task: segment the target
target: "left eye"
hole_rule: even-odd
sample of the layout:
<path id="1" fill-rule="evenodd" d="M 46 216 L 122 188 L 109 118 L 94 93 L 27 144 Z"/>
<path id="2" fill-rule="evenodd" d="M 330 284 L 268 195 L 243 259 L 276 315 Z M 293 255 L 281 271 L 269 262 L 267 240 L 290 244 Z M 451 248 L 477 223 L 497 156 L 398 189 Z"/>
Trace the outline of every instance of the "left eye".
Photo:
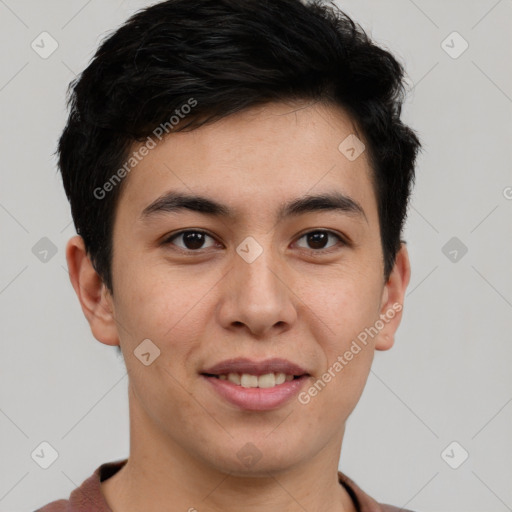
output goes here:
<path id="1" fill-rule="evenodd" d="M 165 242 L 168 243 L 173 243 L 179 247 L 186 250 L 194 250 L 208 248 L 204 246 L 205 239 L 208 238 L 215 242 L 213 238 L 205 232 L 201 231 L 194 231 L 183 231 L 174 235 Z M 184 245 L 174 243 L 174 240 L 178 240 L 181 239 Z"/>
<path id="2" fill-rule="evenodd" d="M 327 247 L 328 240 L 330 236 L 336 239 L 336 242 L 343 242 L 342 238 L 338 235 L 333 232 L 324 230 L 317 230 L 315 231 L 311 231 L 305 234 L 299 238 L 299 240 L 306 239 L 306 243 L 310 245 L 310 247 L 304 247 L 307 249 L 312 249 L 316 251 L 327 249 L 337 244 L 335 243 Z"/>

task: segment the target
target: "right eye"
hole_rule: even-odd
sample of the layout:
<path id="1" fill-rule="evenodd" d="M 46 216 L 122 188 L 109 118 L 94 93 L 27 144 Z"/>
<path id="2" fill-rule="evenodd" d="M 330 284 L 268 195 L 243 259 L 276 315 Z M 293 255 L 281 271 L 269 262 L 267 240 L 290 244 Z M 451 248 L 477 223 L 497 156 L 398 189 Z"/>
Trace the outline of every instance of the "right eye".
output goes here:
<path id="1" fill-rule="evenodd" d="M 215 245 L 215 243 L 204 248 L 205 241 L 208 237 L 215 242 L 215 239 L 210 235 L 204 231 L 198 230 L 185 230 L 174 234 L 167 238 L 163 243 L 166 245 L 170 244 L 175 245 L 181 249 L 187 251 L 196 252 L 200 249 L 203 249 L 211 247 Z M 181 245 L 175 242 L 175 240 L 181 240 Z"/>

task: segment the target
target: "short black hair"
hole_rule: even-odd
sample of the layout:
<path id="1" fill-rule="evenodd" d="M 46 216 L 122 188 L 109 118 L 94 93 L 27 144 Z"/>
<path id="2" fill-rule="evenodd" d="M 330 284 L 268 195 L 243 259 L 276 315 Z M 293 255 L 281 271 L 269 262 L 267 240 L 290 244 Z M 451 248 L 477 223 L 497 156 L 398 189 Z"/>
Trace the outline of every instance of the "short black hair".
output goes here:
<path id="1" fill-rule="evenodd" d="M 342 107 L 351 117 L 366 142 L 373 173 L 373 181 L 377 198 L 385 278 L 390 275 L 401 240 L 401 235 L 414 176 L 414 165 L 420 143 L 414 131 L 402 123 L 400 116 L 405 93 L 403 66 L 386 50 L 373 43 L 367 34 L 332 2 L 288 0 L 168 0 L 143 9 L 103 40 L 87 68 L 68 87 L 69 118 L 58 143 L 59 165 L 77 233 L 83 237 L 86 249 L 96 270 L 109 290 L 113 293 L 111 269 L 114 215 L 125 176 L 136 163 L 130 151 L 136 142 L 149 141 L 156 128 L 163 125 L 166 132 L 194 129 L 250 107 L 276 101 L 310 100 Z"/>

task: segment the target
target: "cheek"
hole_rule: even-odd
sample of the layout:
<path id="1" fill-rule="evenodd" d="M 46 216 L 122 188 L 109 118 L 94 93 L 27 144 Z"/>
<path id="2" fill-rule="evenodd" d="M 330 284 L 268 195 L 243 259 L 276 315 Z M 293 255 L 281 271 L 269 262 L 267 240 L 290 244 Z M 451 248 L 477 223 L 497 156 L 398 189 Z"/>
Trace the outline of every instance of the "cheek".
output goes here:
<path id="1" fill-rule="evenodd" d="M 216 422 L 210 414 L 206 414 L 201 396 L 195 396 L 193 389 L 184 384 L 184 378 L 179 372 L 183 367 L 169 364 L 169 357 L 165 362 L 163 352 L 162 356 L 149 366 L 143 366 L 134 358 L 128 368 L 130 376 L 130 390 L 135 399 L 136 407 L 141 409 L 162 432 L 173 432 L 173 436 L 180 438 L 179 444 L 186 445 L 191 439 L 195 438 L 197 442 L 204 440 L 204 447 L 209 444 L 206 438 L 215 435 L 221 438 L 225 433 L 219 423 Z M 201 425 L 204 429 L 198 429 L 197 425 Z"/>
<path id="2" fill-rule="evenodd" d="M 116 318 L 121 326 L 120 334 L 124 342 L 129 344 L 133 348 L 144 339 L 149 338 L 159 347 L 162 353 L 171 347 L 174 353 L 180 352 L 179 341 L 186 339 L 191 341 L 195 338 L 195 333 L 200 327 L 196 318 L 201 314 L 202 308 L 201 300 L 205 293 L 204 288 L 208 283 L 196 287 L 193 283 L 185 282 L 174 273 L 156 268 L 152 268 L 125 268 L 126 276 L 133 276 L 118 287 L 115 303 Z"/>
<path id="3" fill-rule="evenodd" d="M 381 288 L 376 276 L 355 273 L 322 283 L 325 286 L 317 286 L 318 280 L 314 286 L 304 288 L 304 303 L 310 306 L 318 319 L 313 334 L 322 351 L 322 364 L 318 375 L 305 390 L 307 395 L 303 401 L 310 400 L 317 416 L 310 421 L 321 423 L 321 417 L 324 421 L 345 419 L 355 406 L 364 388 L 373 359 L 374 351 L 373 339 L 365 335 L 366 329 L 373 325 L 378 318 Z M 325 403 L 329 403 L 330 407 L 325 407 Z"/>
<path id="4" fill-rule="evenodd" d="M 332 336 L 323 346 L 324 359 L 322 367 L 304 390 L 299 397 L 301 404 L 311 408 L 308 422 L 313 423 L 320 429 L 328 425 L 334 430 L 344 423 L 352 412 L 360 398 L 366 383 L 374 356 L 374 347 L 372 341 L 361 342 L 357 337 L 359 329 L 354 326 L 338 331 L 338 336 Z M 364 321 L 358 320 L 364 326 Z"/>
<path id="5" fill-rule="evenodd" d="M 323 373 L 314 379 L 310 383 L 299 396 L 299 406 L 304 412 L 302 417 L 312 431 L 328 431 L 325 437 L 335 434 L 346 421 L 358 403 L 366 383 L 373 358 L 373 349 L 368 346 L 363 348 L 348 361 L 344 356 L 346 350 L 340 350 L 333 352 L 333 356 Z M 338 355 L 342 358 L 340 363 L 337 359 Z"/>
<path id="6" fill-rule="evenodd" d="M 184 293 L 184 288 L 173 283 L 171 279 L 152 279 L 150 271 L 136 275 L 124 288 L 120 288 L 116 305 L 116 316 L 121 326 L 120 335 L 124 353 L 132 355 L 144 339 L 149 339 L 161 351 L 152 363 L 146 366 L 134 355 L 125 359 L 130 376 L 130 383 L 133 391 L 149 416 L 157 423 L 161 422 L 163 426 L 171 424 L 177 416 L 184 416 L 192 424 L 204 420 L 201 409 L 188 393 L 188 387 L 183 385 L 187 380 L 190 367 L 191 356 L 200 345 L 201 334 L 206 316 L 205 305 L 201 300 L 205 291 L 191 286 L 189 293 Z M 153 356 L 152 349 L 150 345 L 149 351 Z"/>
<path id="7" fill-rule="evenodd" d="M 308 286 L 303 287 L 303 293 L 302 297 L 304 302 L 318 318 L 323 326 L 322 332 L 325 333 L 324 345 L 329 353 L 336 352 L 336 356 L 353 339 L 366 328 L 373 324 L 378 317 L 382 290 L 379 280 L 373 276 L 357 272 L 345 273 L 336 279 L 331 275 L 329 279 L 313 279 Z"/>

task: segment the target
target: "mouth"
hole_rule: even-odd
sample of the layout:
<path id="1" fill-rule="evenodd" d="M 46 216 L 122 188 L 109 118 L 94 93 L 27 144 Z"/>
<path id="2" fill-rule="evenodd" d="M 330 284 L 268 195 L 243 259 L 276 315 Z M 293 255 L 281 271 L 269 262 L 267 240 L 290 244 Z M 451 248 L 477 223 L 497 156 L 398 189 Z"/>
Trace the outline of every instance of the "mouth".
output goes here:
<path id="1" fill-rule="evenodd" d="M 239 373 L 229 372 L 231 373 L 217 375 L 204 373 L 202 375 L 223 380 L 244 388 L 257 388 L 266 389 L 274 387 L 290 381 L 298 379 L 305 375 L 296 375 L 286 374 L 281 372 L 277 373 L 268 373 L 261 375 L 255 375 L 247 373 Z"/>
<path id="2" fill-rule="evenodd" d="M 273 359 L 257 362 L 246 359 L 234 359 L 224 361 L 204 371 L 199 374 L 210 383 L 211 387 L 220 397 L 239 408 L 247 410 L 260 411 L 275 409 L 283 405 L 297 394 L 311 375 L 301 367 L 284 359 Z"/>

